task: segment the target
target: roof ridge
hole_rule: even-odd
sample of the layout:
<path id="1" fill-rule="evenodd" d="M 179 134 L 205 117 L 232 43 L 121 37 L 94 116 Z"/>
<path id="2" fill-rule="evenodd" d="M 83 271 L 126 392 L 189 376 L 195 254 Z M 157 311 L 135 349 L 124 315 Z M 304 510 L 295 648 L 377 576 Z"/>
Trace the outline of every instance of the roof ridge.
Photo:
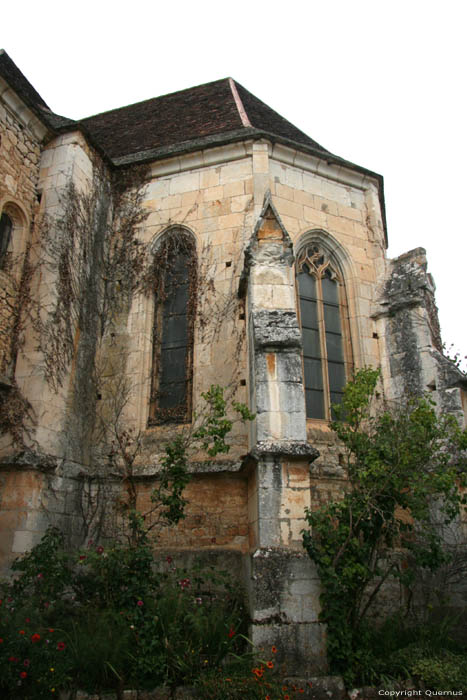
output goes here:
<path id="1" fill-rule="evenodd" d="M 200 88 L 218 83 L 221 83 L 229 80 L 229 78 L 222 78 L 206 83 L 201 83 L 198 85 L 167 93 L 142 100 L 119 107 L 113 108 L 84 117 L 75 121 L 83 122 L 97 117 L 116 112 L 140 105 L 146 104 L 161 99 L 174 96 Z"/>
<path id="2" fill-rule="evenodd" d="M 252 125 L 236 87 L 235 81 L 230 77 L 228 79 L 232 94 L 243 125 L 243 126 L 248 127 L 252 127 Z"/>

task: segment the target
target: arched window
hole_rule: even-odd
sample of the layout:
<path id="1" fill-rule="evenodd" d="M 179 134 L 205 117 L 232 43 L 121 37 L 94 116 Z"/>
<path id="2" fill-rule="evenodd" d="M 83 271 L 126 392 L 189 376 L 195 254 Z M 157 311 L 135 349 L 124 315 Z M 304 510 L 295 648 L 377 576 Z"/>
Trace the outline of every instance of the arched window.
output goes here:
<path id="1" fill-rule="evenodd" d="M 197 267 L 195 242 L 191 234 L 182 228 L 175 228 L 166 233 L 154 256 L 155 300 L 154 306 L 152 375 L 149 424 L 188 422 L 191 418 L 193 346 L 194 319 L 196 304 L 196 271 Z"/>
<path id="2" fill-rule="evenodd" d="M 7 259 L 7 254 L 10 243 L 11 237 L 11 233 L 13 228 L 13 224 L 11 218 L 5 212 L 1 214 L 0 221 L 0 269 L 4 269 L 6 265 Z"/>
<path id="3" fill-rule="evenodd" d="M 308 418 L 331 420 L 331 404 L 342 401 L 343 390 L 351 368 L 351 351 L 349 337 L 346 296 L 342 276 L 337 265 L 319 243 L 310 243 L 299 253 L 297 261 L 297 277 L 300 302 L 300 318 L 302 331 L 304 378 L 306 401 L 306 413 Z"/>

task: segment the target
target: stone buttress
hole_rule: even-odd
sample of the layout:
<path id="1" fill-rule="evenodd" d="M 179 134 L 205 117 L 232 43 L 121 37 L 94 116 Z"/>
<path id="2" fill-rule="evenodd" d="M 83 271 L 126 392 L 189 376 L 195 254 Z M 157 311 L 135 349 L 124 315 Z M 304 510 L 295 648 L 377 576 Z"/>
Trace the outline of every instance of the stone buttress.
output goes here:
<path id="1" fill-rule="evenodd" d="M 262 211 L 245 254 L 245 266 L 239 292 L 247 296 L 250 406 L 257 415 L 251 427 L 249 461 L 249 519 L 250 523 L 249 588 L 250 612 L 252 620 L 251 638 L 257 648 L 279 647 L 277 662 L 286 661 L 289 672 L 322 669 L 325 665 L 324 627 L 318 622 L 319 608 L 319 583 L 316 570 L 301 546 L 301 530 L 304 525 L 304 510 L 310 503 L 310 463 L 320 454 L 306 440 L 306 419 L 301 356 L 301 333 L 297 317 L 292 244 L 267 192 Z"/>

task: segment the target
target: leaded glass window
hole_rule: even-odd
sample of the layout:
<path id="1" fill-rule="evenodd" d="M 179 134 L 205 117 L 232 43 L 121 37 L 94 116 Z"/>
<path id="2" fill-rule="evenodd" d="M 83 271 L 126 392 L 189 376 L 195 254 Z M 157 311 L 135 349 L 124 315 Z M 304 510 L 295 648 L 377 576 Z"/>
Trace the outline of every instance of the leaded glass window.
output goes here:
<path id="1" fill-rule="evenodd" d="M 190 234 L 182 229 L 174 229 L 167 234 L 156 253 L 154 264 L 156 283 L 155 293 L 153 335 L 153 363 L 149 424 L 168 423 L 178 423 L 190 420 L 191 411 L 193 338 L 193 329 L 196 298 L 196 255 L 194 242 Z"/>
<path id="2" fill-rule="evenodd" d="M 297 258 L 297 277 L 300 306 L 300 317 L 302 332 L 304 380 L 307 418 L 331 419 L 331 405 L 342 401 L 343 391 L 350 368 L 351 359 L 350 345 L 348 341 L 347 310 L 344 286 L 339 270 L 330 257 L 317 243 L 308 245 Z"/>
<path id="3" fill-rule="evenodd" d="M 10 244 L 11 234 L 13 226 L 12 221 L 6 213 L 2 213 L 0 219 L 0 269 L 4 269 L 7 258 L 7 252 Z"/>

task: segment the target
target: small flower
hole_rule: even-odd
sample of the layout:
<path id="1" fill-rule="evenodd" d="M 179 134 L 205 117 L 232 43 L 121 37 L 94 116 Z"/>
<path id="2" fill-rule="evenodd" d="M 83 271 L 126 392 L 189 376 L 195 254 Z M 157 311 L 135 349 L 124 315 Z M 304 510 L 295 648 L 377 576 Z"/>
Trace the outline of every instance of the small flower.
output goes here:
<path id="1" fill-rule="evenodd" d="M 87 558 L 86 555 L 80 555 L 79 558 L 80 561 L 82 561 L 86 559 Z"/>
<path id="2" fill-rule="evenodd" d="M 98 555 L 103 554 L 104 550 L 104 547 L 100 546 L 96 548 L 96 551 Z"/>
<path id="3" fill-rule="evenodd" d="M 23 663 L 24 666 L 27 667 L 30 665 L 30 661 L 29 659 L 25 659 Z"/>
<path id="4" fill-rule="evenodd" d="M 50 633 L 54 633 L 54 629 L 53 628 L 49 628 L 48 631 Z"/>
<path id="5" fill-rule="evenodd" d="M 290 696 L 287 694 L 284 695 L 284 700 L 290 700 Z"/>
<path id="6" fill-rule="evenodd" d="M 142 600 L 138 600 L 137 602 L 137 606 L 142 607 L 144 604 Z"/>
<path id="7" fill-rule="evenodd" d="M 270 695 L 266 695 L 265 700 L 271 700 L 271 696 Z"/>
<path id="8" fill-rule="evenodd" d="M 195 597 L 195 603 L 198 605 L 202 605 L 202 599 L 201 597 L 197 597 L 196 599 Z"/>
<path id="9" fill-rule="evenodd" d="M 61 651 L 65 649 L 66 646 L 64 642 L 58 642 L 57 645 L 57 649 Z"/>
<path id="10" fill-rule="evenodd" d="M 228 637 L 231 638 L 235 635 L 235 631 L 233 627 L 231 627 L 228 634 Z"/>
<path id="11" fill-rule="evenodd" d="M 277 652 L 277 648 L 274 646 L 272 646 L 271 651 L 274 654 L 278 653 Z"/>
<path id="12" fill-rule="evenodd" d="M 37 633 L 36 633 L 31 636 L 31 640 L 33 643 L 38 642 L 41 638 L 41 636 Z"/>
<path id="13" fill-rule="evenodd" d="M 53 673 L 54 672 L 54 668 L 52 666 L 50 669 L 51 670 L 49 671 Z"/>
<path id="14" fill-rule="evenodd" d="M 166 562 L 170 565 L 171 564 L 173 560 L 171 556 L 167 556 L 166 558 Z"/>
<path id="15" fill-rule="evenodd" d="M 0 638 L 0 643 L 1 645 L 4 641 L 4 639 L 2 638 Z"/>
<path id="16" fill-rule="evenodd" d="M 27 672 L 23 671 L 20 673 L 20 677 L 23 679 L 25 679 L 27 676 L 28 675 Z"/>
<path id="17" fill-rule="evenodd" d="M 303 694 L 304 693 L 304 689 L 303 688 L 299 688 L 298 691 L 298 692 Z"/>
<path id="18" fill-rule="evenodd" d="M 23 630 L 19 630 L 19 634 L 22 635 L 26 634 L 25 633 L 25 631 Z"/>
<path id="19" fill-rule="evenodd" d="M 274 667 L 274 663 L 272 661 L 268 661 L 266 664 L 266 665 L 268 669 L 272 669 Z"/>
<path id="20" fill-rule="evenodd" d="M 37 579 L 43 579 L 43 575 L 44 574 L 40 573 L 37 575 Z"/>
<path id="21" fill-rule="evenodd" d="M 16 662 L 14 661 L 16 660 L 14 656 L 10 656 L 8 659 L 8 661 L 12 662 Z"/>
<path id="22" fill-rule="evenodd" d="M 130 625 L 130 629 L 134 630 L 135 628 L 135 626 L 134 625 Z"/>

